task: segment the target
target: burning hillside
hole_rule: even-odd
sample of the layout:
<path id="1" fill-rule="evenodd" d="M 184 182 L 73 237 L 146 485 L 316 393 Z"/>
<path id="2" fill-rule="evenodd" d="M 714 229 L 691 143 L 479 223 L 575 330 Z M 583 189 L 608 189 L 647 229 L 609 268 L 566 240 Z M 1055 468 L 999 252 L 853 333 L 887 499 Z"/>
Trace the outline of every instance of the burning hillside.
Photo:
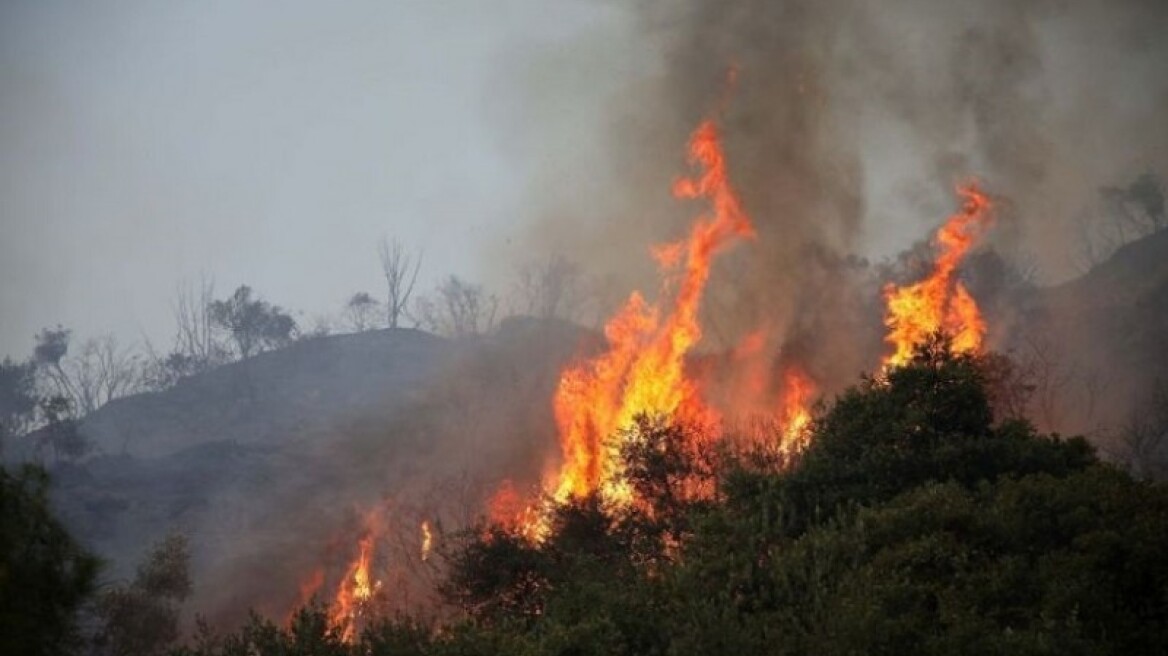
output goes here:
<path id="1" fill-rule="evenodd" d="M 1168 611 L 1162 567 L 1168 511 L 1162 490 L 1137 479 L 1168 478 L 1168 122 L 1168 43 L 1164 0 L 989 0 L 979 3 L 824 0 L 649 0 L 631 3 L 522 3 L 486 12 L 474 3 L 368 3 L 335 12 L 303 7 L 276 21 L 230 3 L 203 18 L 137 6 L 107 31 L 55 10 L 11 10 L 10 129 L 1 130 L 15 227 L 8 245 L 13 356 L 0 362 L 0 501 L 60 524 L 104 564 L 68 605 L 95 652 L 165 654 L 198 616 L 232 637 L 176 647 L 189 656 L 304 652 L 346 654 L 459 653 L 462 639 L 486 653 L 702 653 L 1144 653 L 1163 643 Z M 23 549 L 0 561 L 0 652 L 15 652 L 4 618 L 23 617 L 22 594 L 59 589 L 27 567 Z M 161 646 L 131 648 L 140 633 Z"/>
<path id="2" fill-rule="evenodd" d="M 607 349 L 595 356 L 578 360 L 562 370 L 552 402 L 560 451 L 549 455 L 539 490 L 525 496 L 506 478 L 483 509 L 496 524 L 538 542 L 548 533 L 548 514 L 555 505 L 595 496 L 610 508 L 639 503 L 621 467 L 622 439 L 629 439 L 638 418 L 646 417 L 691 427 L 687 435 L 699 441 L 683 449 L 695 458 L 702 448 L 725 438 L 744 414 L 763 419 L 768 429 L 751 437 L 793 457 L 806 446 L 813 406 L 821 387 L 798 361 L 781 363 L 762 347 L 779 339 L 761 329 L 750 332 L 733 351 L 728 371 L 701 372 L 692 363 L 702 340 L 701 305 L 715 259 L 735 246 L 748 248 L 756 232 L 733 186 L 717 122 L 703 121 L 690 137 L 688 158 L 697 175 L 677 180 L 672 190 L 677 198 L 703 202 L 708 208 L 693 221 L 685 238 L 650 248 L 661 274 L 661 285 L 654 303 L 635 291 L 605 326 Z M 926 278 L 899 286 L 888 282 L 884 289 L 886 340 L 893 351 L 879 359 L 885 369 L 903 366 L 917 348 L 937 333 L 949 335 L 956 353 L 977 353 L 982 347 L 986 326 L 975 299 L 960 280 L 959 267 L 990 225 L 990 197 L 974 183 L 956 189 L 963 206 L 938 229 L 934 241 L 936 253 Z M 386 541 L 391 535 L 368 522 L 332 602 L 331 619 L 349 641 L 382 583 L 370 565 L 375 540 Z M 421 562 L 431 553 L 432 532 L 427 521 L 421 522 Z M 714 392 L 730 386 L 731 395 Z M 711 402 L 714 397 L 731 400 L 727 403 Z"/>

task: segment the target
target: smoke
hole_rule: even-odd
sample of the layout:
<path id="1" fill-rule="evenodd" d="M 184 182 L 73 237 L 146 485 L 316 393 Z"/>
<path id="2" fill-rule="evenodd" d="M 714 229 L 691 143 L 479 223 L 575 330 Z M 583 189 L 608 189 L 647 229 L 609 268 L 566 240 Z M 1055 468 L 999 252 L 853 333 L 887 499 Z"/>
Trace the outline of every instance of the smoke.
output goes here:
<path id="1" fill-rule="evenodd" d="M 1127 180 L 1144 171 L 1168 172 L 1168 44 L 1159 27 L 1168 23 L 1168 6 L 1155 2 L 1098 3 L 1085 0 L 1044 0 L 955 3 L 902 0 L 875 5 L 851 0 L 692 0 L 636 3 L 615 16 L 608 29 L 540 53 L 523 53 L 522 86 L 506 106 L 517 154 L 555 167 L 538 165 L 523 212 L 530 227 L 503 255 L 548 250 L 568 254 L 623 290 L 657 288 L 647 245 L 676 238 L 699 209 L 669 197 L 670 182 L 683 171 L 686 135 L 704 115 L 718 114 L 725 133 L 731 175 L 758 230 L 758 240 L 723 259 L 712 279 L 706 305 L 707 347 L 722 348 L 761 326 L 776 335 L 776 342 L 804 352 L 819 376 L 844 384 L 873 365 L 879 342 L 878 292 L 864 264 L 893 256 L 922 239 L 954 209 L 953 185 L 976 176 L 998 200 L 994 245 L 1008 260 L 1034 268 L 1043 282 L 1059 282 L 1074 273 L 1075 216 L 1094 203 L 1100 186 Z M 599 118 L 580 118 L 590 108 Z"/>

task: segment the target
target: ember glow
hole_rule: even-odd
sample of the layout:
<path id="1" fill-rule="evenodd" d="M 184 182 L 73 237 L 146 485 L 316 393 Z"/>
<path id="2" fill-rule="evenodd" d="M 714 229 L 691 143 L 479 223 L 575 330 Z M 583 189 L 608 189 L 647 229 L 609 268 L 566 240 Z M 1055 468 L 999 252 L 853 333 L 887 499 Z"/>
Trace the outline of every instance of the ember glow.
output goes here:
<path id="1" fill-rule="evenodd" d="M 889 284 L 884 291 L 886 306 L 885 323 L 889 330 L 886 340 L 894 351 L 883 359 L 885 368 L 904 365 L 911 358 L 914 348 L 940 329 L 951 337 L 954 350 L 958 352 L 977 352 L 981 347 L 986 327 L 975 300 L 956 276 L 958 267 L 970 250 L 976 245 L 991 221 L 991 204 L 988 196 L 975 185 L 971 184 L 957 188 L 963 206 L 938 231 L 934 242 L 938 252 L 930 275 L 922 281 L 902 287 Z"/>
<path id="2" fill-rule="evenodd" d="M 692 135 L 689 144 L 689 161 L 701 170 L 696 178 L 682 178 L 673 187 L 677 198 L 708 200 L 711 212 L 697 218 L 686 239 L 652 249 L 663 275 L 662 302 L 651 304 L 635 291 L 622 308 L 604 327 L 610 349 L 600 357 L 580 363 L 563 372 L 553 403 L 563 456 L 562 466 L 545 486 L 557 503 L 597 492 L 609 502 L 628 503 L 632 494 L 621 473 L 615 436 L 640 414 L 659 415 L 707 426 L 717 421 L 717 413 L 701 400 L 697 383 L 686 376 L 685 359 L 702 335 L 698 314 L 713 258 L 731 245 L 754 235 L 753 227 L 728 179 L 718 129 L 712 121 L 705 121 Z"/>
<path id="3" fill-rule="evenodd" d="M 421 535 L 421 560 L 424 562 L 428 560 L 432 549 L 433 537 L 431 528 L 429 522 L 424 520 L 420 525 Z"/>

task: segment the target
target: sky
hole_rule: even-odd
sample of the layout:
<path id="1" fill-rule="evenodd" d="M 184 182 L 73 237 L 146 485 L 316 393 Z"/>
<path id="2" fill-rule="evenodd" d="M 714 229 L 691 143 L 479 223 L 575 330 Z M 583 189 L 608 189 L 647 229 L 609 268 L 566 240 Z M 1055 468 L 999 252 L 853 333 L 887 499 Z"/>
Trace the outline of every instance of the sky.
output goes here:
<path id="1" fill-rule="evenodd" d="M 524 71 L 514 69 L 526 49 L 549 54 L 589 33 L 613 29 L 614 11 L 607 3 L 518 0 L 484 3 L 476 0 L 349 2 L 62 2 L 41 0 L 0 4 L 0 355 L 26 356 L 40 327 L 62 324 L 81 338 L 113 332 L 126 344 L 147 339 L 164 348 L 172 332 L 171 305 L 178 285 L 205 275 L 214 279 L 218 297 L 245 283 L 272 302 L 302 312 L 301 323 L 310 324 L 312 314 L 337 313 L 348 296 L 359 290 L 380 294 L 376 241 L 385 234 L 424 254 L 423 287 L 450 273 L 473 279 L 483 270 L 484 241 L 506 241 L 532 165 L 514 145 L 517 122 L 500 120 Z M 577 107 L 562 128 L 586 133 L 591 127 Z"/>

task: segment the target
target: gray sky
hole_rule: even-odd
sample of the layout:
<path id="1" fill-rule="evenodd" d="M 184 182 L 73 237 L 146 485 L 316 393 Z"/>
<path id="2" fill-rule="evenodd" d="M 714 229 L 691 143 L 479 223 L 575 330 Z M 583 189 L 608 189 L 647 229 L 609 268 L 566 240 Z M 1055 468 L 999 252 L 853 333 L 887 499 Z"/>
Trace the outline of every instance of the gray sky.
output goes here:
<path id="1" fill-rule="evenodd" d="M 508 70 L 526 48 L 543 53 L 613 22 L 613 9 L 588 2 L 433 0 L 330 3 L 308 2 L 62 2 L 40 0 L 0 4 L 0 305 L 0 354 L 27 355 L 37 329 L 60 322 L 81 337 L 113 331 L 126 343 L 146 334 L 162 347 L 170 339 L 170 304 L 178 281 L 212 274 L 220 296 L 245 282 L 273 302 L 310 313 L 335 312 L 353 291 L 380 292 L 375 242 L 384 233 L 425 250 L 427 282 L 447 273 L 480 276 L 485 241 L 505 238 L 530 165 L 508 144 L 516 125 L 497 119 L 512 101 L 502 97 L 519 85 Z"/>

